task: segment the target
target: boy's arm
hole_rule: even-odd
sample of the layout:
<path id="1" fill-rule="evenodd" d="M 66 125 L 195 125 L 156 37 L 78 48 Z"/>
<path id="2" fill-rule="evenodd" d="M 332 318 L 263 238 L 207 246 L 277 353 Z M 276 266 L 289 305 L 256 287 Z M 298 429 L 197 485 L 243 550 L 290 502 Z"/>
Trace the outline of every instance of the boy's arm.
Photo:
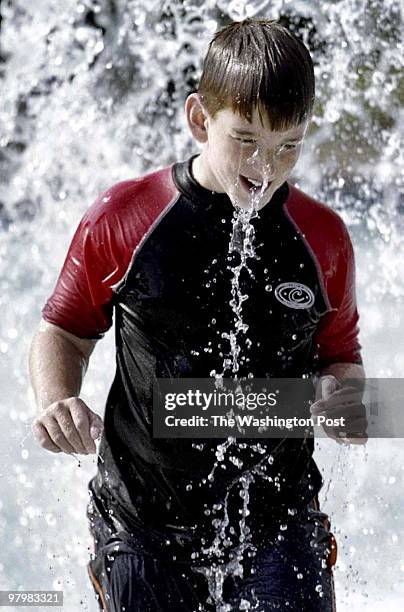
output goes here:
<path id="1" fill-rule="evenodd" d="M 363 437 L 348 438 L 344 440 L 362 444 L 367 441 L 366 430 L 367 426 L 366 411 L 362 403 L 366 375 L 362 364 L 361 349 L 358 339 L 359 328 L 358 324 L 359 316 L 356 303 L 356 277 L 354 252 L 351 240 L 347 230 L 343 224 L 341 228 L 342 244 L 338 250 L 339 256 L 334 275 L 330 277 L 328 288 L 330 303 L 333 309 L 324 319 L 316 335 L 319 360 L 318 369 L 315 376 L 316 388 L 316 402 L 310 407 L 313 414 L 325 414 L 329 417 L 345 417 L 347 426 L 343 431 L 363 433 Z"/>
<path id="2" fill-rule="evenodd" d="M 53 452 L 80 453 L 84 454 L 93 453 L 97 450 L 94 441 L 102 431 L 103 426 L 101 418 L 95 413 L 78 397 L 91 354 L 97 340 L 80 338 L 55 325 L 42 320 L 32 341 L 29 357 L 29 372 L 38 407 L 39 413 L 32 426 L 33 433 L 43 448 Z"/>
<path id="3" fill-rule="evenodd" d="M 39 413 L 32 426 L 33 434 L 44 449 L 53 452 L 74 452 L 87 453 L 96 451 L 94 440 L 98 437 L 103 428 L 102 421 L 78 396 L 91 353 L 96 343 L 112 325 L 112 285 L 121 278 L 121 269 L 115 263 L 122 260 L 126 264 L 123 250 L 115 251 L 114 229 L 118 226 L 114 214 L 115 200 L 108 191 L 101 194 L 86 212 L 76 228 L 55 287 L 42 310 L 42 320 L 32 342 L 29 358 L 29 372 L 39 409 Z M 117 270 L 118 278 L 113 275 Z"/>

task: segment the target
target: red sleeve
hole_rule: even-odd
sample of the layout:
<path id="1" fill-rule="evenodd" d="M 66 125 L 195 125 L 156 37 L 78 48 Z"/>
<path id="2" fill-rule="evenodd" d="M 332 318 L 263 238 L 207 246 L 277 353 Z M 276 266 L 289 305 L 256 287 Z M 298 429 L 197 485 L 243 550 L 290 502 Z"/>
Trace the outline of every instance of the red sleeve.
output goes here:
<path id="1" fill-rule="evenodd" d="M 320 320 L 314 337 L 319 369 L 336 362 L 362 364 L 358 337 L 359 331 L 358 322 L 359 318 L 356 301 L 355 270 L 355 261 L 352 243 L 344 221 L 336 212 L 324 204 L 315 200 L 294 186 L 289 184 L 289 195 L 286 205 L 286 213 L 300 232 L 312 255 L 317 267 L 324 297 L 329 309 Z"/>
<path id="2" fill-rule="evenodd" d="M 358 324 L 359 317 L 356 300 L 355 269 L 355 261 L 352 243 L 348 231 L 342 223 L 338 257 L 336 267 L 326 284 L 328 298 L 332 307 L 332 311 L 326 314 L 320 323 L 315 336 L 320 369 L 337 362 L 363 364 L 360 351 L 361 347 L 358 340 L 359 329 Z"/>
<path id="3" fill-rule="evenodd" d="M 163 169 L 134 180 L 123 181 L 114 185 L 99 196 L 83 217 L 74 235 L 55 288 L 42 311 L 44 319 L 79 337 L 86 338 L 99 339 L 112 325 L 114 291 L 124 279 L 136 250 L 159 217 L 175 200 L 178 193 L 172 179 L 171 165 Z"/>
<path id="4" fill-rule="evenodd" d="M 63 266 L 54 290 L 44 307 L 42 313 L 45 320 L 61 327 L 78 337 L 98 339 L 112 326 L 112 311 L 113 285 L 123 277 L 132 251 L 128 245 L 120 217 L 113 212 L 106 212 L 106 204 L 111 198 L 112 190 L 103 193 L 89 209 L 82 219 L 73 237 Z"/>

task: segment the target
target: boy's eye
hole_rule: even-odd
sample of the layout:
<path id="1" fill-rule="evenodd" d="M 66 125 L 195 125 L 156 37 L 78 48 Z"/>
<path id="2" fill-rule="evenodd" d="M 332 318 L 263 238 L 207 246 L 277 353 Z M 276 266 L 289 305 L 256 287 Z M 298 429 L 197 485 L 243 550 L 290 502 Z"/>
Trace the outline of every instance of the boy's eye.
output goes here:
<path id="1" fill-rule="evenodd" d="M 298 143 L 294 143 L 292 144 L 286 144 L 281 147 L 280 152 L 286 151 L 290 151 L 296 149 L 298 145 Z"/>
<path id="2" fill-rule="evenodd" d="M 279 157 L 285 154 L 292 152 L 296 150 L 298 146 L 298 143 L 297 143 L 285 144 L 280 147 L 276 152 L 276 156 Z"/>
<path id="3" fill-rule="evenodd" d="M 235 139 L 243 144 L 250 145 L 256 144 L 257 141 L 252 139 L 248 139 L 237 137 L 235 137 Z"/>
<path id="4" fill-rule="evenodd" d="M 279 148 L 275 154 L 278 156 L 283 154 L 289 152 L 296 150 L 300 143 L 296 142 L 297 143 L 288 143 L 284 144 Z M 244 146 L 258 146 L 257 140 L 250 138 L 246 138 L 235 136 L 233 136 L 233 139 L 239 142 Z"/>
<path id="5" fill-rule="evenodd" d="M 286 144 L 282 145 L 278 151 L 278 153 L 281 153 L 287 151 L 291 151 L 296 149 L 299 143 L 289 143 L 291 144 Z M 246 145 L 257 145 L 257 141 L 253 139 L 250 139 L 238 137 L 234 137 L 234 139 L 240 142 L 241 144 Z"/>

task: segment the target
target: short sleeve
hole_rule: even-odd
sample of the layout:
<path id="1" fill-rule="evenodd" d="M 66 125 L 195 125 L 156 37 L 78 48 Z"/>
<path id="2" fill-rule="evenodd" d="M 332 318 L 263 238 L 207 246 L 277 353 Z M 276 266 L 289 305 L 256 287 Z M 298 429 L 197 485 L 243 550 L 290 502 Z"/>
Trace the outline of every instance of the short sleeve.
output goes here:
<path id="1" fill-rule="evenodd" d="M 335 271 L 327 284 L 327 293 L 332 309 L 320 322 L 314 339 L 316 344 L 318 368 L 321 369 L 333 363 L 353 363 L 362 364 L 361 347 L 358 339 L 359 331 L 358 323 L 359 319 L 356 297 L 356 283 L 355 260 L 353 246 L 347 229 L 343 225 L 342 241 Z"/>
<path id="2" fill-rule="evenodd" d="M 105 214 L 93 221 L 91 213 L 97 205 L 97 201 L 82 219 L 74 235 L 61 271 L 53 292 L 42 310 L 43 317 L 46 321 L 59 326 L 78 337 L 96 339 L 100 339 L 112 324 L 113 300 L 112 281 L 118 266 L 113 251 L 113 240 L 111 234 L 111 223 Z"/>

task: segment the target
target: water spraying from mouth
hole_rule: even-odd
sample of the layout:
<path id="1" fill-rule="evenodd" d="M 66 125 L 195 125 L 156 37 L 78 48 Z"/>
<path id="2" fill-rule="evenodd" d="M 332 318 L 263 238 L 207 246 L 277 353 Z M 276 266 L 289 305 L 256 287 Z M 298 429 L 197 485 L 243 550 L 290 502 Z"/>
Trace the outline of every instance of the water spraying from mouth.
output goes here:
<path id="1" fill-rule="evenodd" d="M 260 470 L 258 466 L 262 467 L 263 459 L 259 462 L 256 470 L 242 472 L 243 461 L 229 454 L 235 445 L 240 448 L 247 448 L 247 443 L 237 443 L 236 438 L 230 437 L 223 443 L 218 445 L 216 453 L 217 461 L 207 479 L 213 480 L 216 468 L 220 464 L 224 465 L 226 458 L 240 469 L 240 475 L 232 486 L 240 485 L 239 496 L 242 500 L 242 506 L 239 510 L 241 517 L 238 523 L 239 529 L 238 542 L 234 543 L 235 528 L 230 525 L 228 506 L 231 487 L 229 487 L 224 501 L 222 518 L 214 518 L 212 523 L 215 529 L 215 538 L 210 546 L 202 548 L 201 552 L 213 561 L 208 565 L 198 567 L 194 570 L 203 574 L 207 580 L 211 600 L 214 604 L 217 612 L 230 612 L 232 608 L 223 598 L 223 585 L 227 576 L 243 576 L 243 561 L 246 554 L 252 557 L 255 553 L 255 547 L 251 542 L 251 533 L 248 525 L 249 507 L 249 487 L 256 477 L 265 477 L 265 468 Z M 216 387 L 220 389 L 226 376 L 239 380 L 240 363 L 247 357 L 242 354 L 241 338 L 248 332 L 249 327 L 243 317 L 243 305 L 249 297 L 240 287 L 240 276 L 244 272 L 254 279 L 253 273 L 249 265 L 249 259 L 259 258 L 255 246 L 255 229 L 252 221 L 259 217 L 259 204 L 268 185 L 266 176 L 260 186 L 250 191 L 249 207 L 241 206 L 237 198 L 233 202 L 235 208 L 232 219 L 232 230 L 229 243 L 229 254 L 238 254 L 239 263 L 229 268 L 232 274 L 230 290 L 231 298 L 229 303 L 234 316 L 232 329 L 222 332 L 221 337 L 228 341 L 229 350 L 224 358 L 221 372 L 212 371 L 211 375 L 216 379 Z M 260 454 L 265 453 L 265 449 L 258 444 L 252 450 Z M 224 554 L 231 547 L 228 561 L 223 560 Z M 243 601 L 244 609 L 251 609 L 249 602 Z M 229 539 L 229 529 L 233 537 Z M 240 186 L 237 181 L 235 188 Z"/>

